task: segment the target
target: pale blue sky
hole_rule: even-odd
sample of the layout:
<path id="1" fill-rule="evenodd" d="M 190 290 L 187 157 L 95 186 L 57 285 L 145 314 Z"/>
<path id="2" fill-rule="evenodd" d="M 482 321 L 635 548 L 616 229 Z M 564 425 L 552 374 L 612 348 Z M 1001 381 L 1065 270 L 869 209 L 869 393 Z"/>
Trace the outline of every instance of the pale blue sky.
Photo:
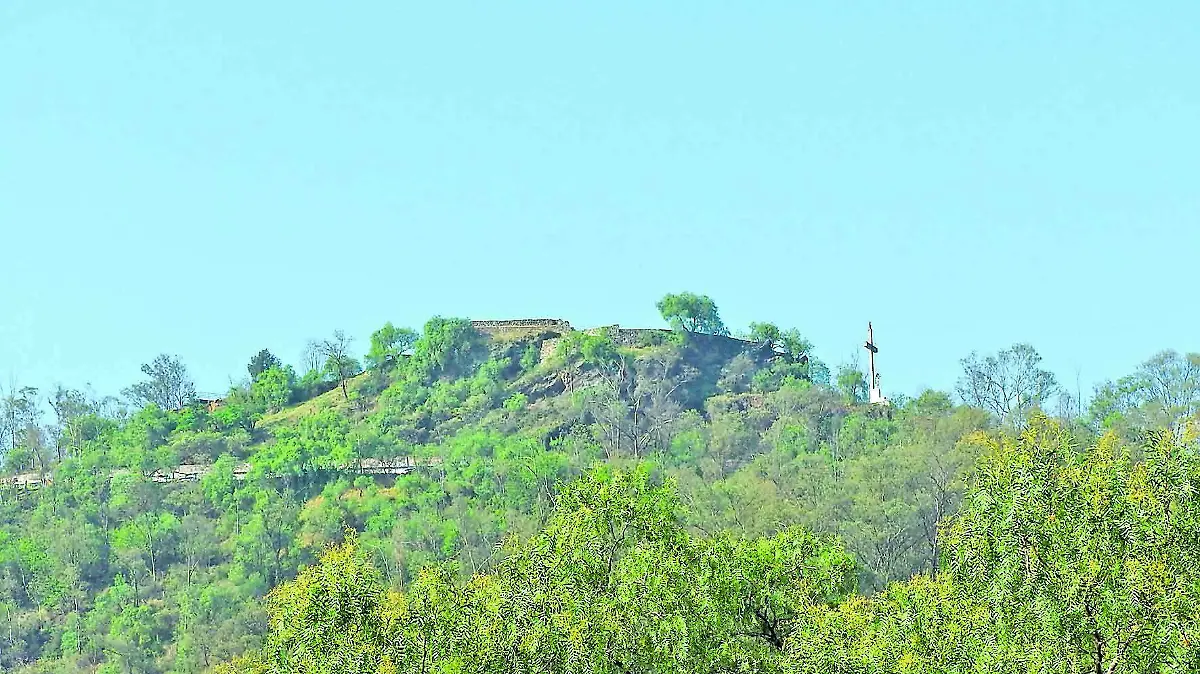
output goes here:
<path id="1" fill-rule="evenodd" d="M 181 355 L 202 389 L 224 389 L 262 346 L 295 363 L 305 341 L 344 328 L 364 351 L 369 333 L 387 320 L 417 328 L 433 313 L 484 318 L 560 316 L 576 324 L 659 325 L 654 303 L 663 293 L 687 289 L 712 295 L 732 328 L 763 319 L 802 330 L 831 364 L 861 356 L 866 320 L 875 321 L 884 389 L 952 388 L 961 356 L 1028 340 L 1071 387 L 1125 374 L 1158 349 L 1200 350 L 1196 273 L 1200 229 L 1200 2 L 589 3 L 357 3 L 2 0 L 0 15 L 0 384 L 84 384 L 109 394 L 139 378 L 138 365 L 163 351 Z"/>

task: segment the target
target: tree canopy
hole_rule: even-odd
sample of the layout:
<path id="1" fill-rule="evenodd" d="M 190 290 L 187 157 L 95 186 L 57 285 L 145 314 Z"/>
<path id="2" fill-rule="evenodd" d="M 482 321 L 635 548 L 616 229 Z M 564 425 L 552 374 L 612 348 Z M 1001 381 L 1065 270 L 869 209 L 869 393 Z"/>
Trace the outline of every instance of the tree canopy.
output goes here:
<path id="1" fill-rule="evenodd" d="M 708 296 L 687 292 L 667 294 L 656 305 L 665 321 L 689 332 L 722 335 L 727 335 L 728 331 L 721 319 L 716 304 Z"/>
<path id="2" fill-rule="evenodd" d="M 365 358 L 367 365 L 372 368 L 388 367 L 394 365 L 399 359 L 403 353 L 410 349 L 419 337 L 417 333 L 407 328 L 397 328 L 390 321 L 371 335 L 370 349 Z"/>
<path id="3" fill-rule="evenodd" d="M 1016 344 L 995 354 L 981 357 L 974 353 L 962 360 L 963 374 L 958 383 L 958 393 L 967 403 L 990 411 L 1005 423 L 1020 424 L 1031 410 L 1041 407 L 1059 388 L 1053 373 L 1040 368 L 1041 357 L 1030 344 Z"/>
<path id="4" fill-rule="evenodd" d="M 246 367 L 251 380 L 255 380 L 265 371 L 272 368 L 280 368 L 283 364 L 278 358 L 267 349 L 262 349 L 254 355 Z"/>
<path id="5" fill-rule="evenodd" d="M 151 362 L 141 366 L 141 370 L 149 379 L 132 385 L 125 390 L 125 395 L 138 405 L 154 404 L 163 409 L 180 409 L 189 404 L 195 397 L 195 387 L 188 374 L 187 368 L 177 357 L 162 353 Z"/>

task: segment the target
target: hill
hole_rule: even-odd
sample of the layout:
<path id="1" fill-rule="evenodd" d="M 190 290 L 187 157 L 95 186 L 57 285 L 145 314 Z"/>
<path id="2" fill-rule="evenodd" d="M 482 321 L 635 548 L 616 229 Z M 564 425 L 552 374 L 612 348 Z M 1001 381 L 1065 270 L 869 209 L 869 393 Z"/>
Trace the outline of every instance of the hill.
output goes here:
<path id="1" fill-rule="evenodd" d="M 673 535 L 697 542 L 658 551 L 668 560 L 715 536 L 809 542 L 845 551 L 837 593 L 875 593 L 889 584 L 945 567 L 939 531 L 960 508 L 975 465 L 1001 418 L 931 391 L 888 407 L 866 404 L 864 376 L 845 368 L 832 378 L 798 333 L 758 323 L 742 338 L 729 337 L 713 311 L 668 330 L 574 329 L 562 321 L 475 322 L 434 317 L 419 334 L 387 325 L 374 335 L 364 369 L 338 336 L 322 344 L 322 363 L 301 376 L 264 351 L 250 362 L 251 380 L 214 402 L 167 409 L 152 402 L 125 415 L 86 404 L 57 431 L 56 453 L 15 445 L 6 462 L 11 471 L 50 476 L 43 489 L 0 489 L 0 611 L 8 628 L 0 637 L 0 665 L 5 671 L 200 672 L 259 648 L 269 628 L 263 597 L 292 580 L 334 545 L 372 570 L 367 594 L 422 586 L 434 568 L 451 584 L 473 577 L 510 577 L 523 548 L 511 541 L 536 541 L 576 508 L 594 508 L 567 485 L 607 480 L 596 469 L 643 475 L 640 493 L 668 487 Z M 1092 443 L 1097 436 L 1081 419 L 1062 419 L 1059 427 L 1073 443 Z M 165 376 L 141 390 L 171 393 Z M 401 459 L 406 470 L 363 470 Z"/>

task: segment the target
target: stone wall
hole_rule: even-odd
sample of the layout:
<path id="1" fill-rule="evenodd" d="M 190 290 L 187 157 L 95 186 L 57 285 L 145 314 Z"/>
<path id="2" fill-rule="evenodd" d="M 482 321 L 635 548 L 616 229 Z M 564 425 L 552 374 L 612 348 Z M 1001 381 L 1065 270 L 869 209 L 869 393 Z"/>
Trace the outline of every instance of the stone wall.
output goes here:
<path id="1" fill-rule="evenodd" d="M 512 320 L 475 320 L 471 321 L 472 326 L 480 332 L 493 337 L 499 336 L 512 337 L 527 337 L 549 332 L 565 334 L 573 330 L 568 321 L 557 319 L 516 319 Z"/>

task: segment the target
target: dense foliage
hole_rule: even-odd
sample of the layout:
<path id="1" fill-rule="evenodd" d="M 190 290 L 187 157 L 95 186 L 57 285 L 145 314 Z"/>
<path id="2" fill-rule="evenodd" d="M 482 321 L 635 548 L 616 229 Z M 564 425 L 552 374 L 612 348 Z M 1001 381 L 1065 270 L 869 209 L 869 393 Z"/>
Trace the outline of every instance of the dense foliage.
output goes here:
<path id="1" fill-rule="evenodd" d="M 489 572 L 461 579 L 434 567 L 402 590 L 391 589 L 351 539 L 268 597 L 272 626 L 264 649 L 227 667 L 230 672 L 862 672 L 1189 672 L 1199 668 L 1200 508 L 1200 459 L 1165 433 L 1149 442 L 1137 458 L 1111 435 L 1081 450 L 1056 423 L 1040 418 L 1023 435 L 987 440 L 979 478 L 947 530 L 945 573 L 898 582 L 871 598 L 855 594 L 854 561 L 837 542 L 792 528 L 757 538 L 689 534 L 678 515 L 680 503 L 672 485 L 652 485 L 645 470 L 628 473 L 593 471 L 564 491 L 543 530 L 527 540 L 509 542 L 505 555 Z"/>
<path id="2" fill-rule="evenodd" d="M 756 322 L 741 340 L 729 338 L 711 299 L 686 293 L 666 297 L 659 308 L 678 329 L 622 341 L 606 331 L 568 333 L 550 349 L 551 334 L 483 335 L 466 320 L 436 317 L 417 332 L 387 324 L 371 336 L 363 372 L 347 335 L 314 341 L 300 373 L 263 349 L 219 407 L 200 404 L 179 358 L 159 356 L 127 394 L 136 407 L 81 391 L 15 388 L 0 399 L 0 437 L 6 472 L 52 476 L 53 485 L 0 491 L 0 670 L 22 672 L 201 672 L 232 661 L 234 671 L 645 671 L 962 672 L 1189 671 L 1196 667 L 1197 465 L 1193 420 L 1200 407 L 1199 358 L 1164 351 L 1128 378 L 1102 386 L 1090 405 L 1061 401 L 1053 419 L 1043 415 L 1057 390 L 1028 345 L 964 361 L 963 405 L 934 390 L 883 408 L 865 405 L 863 373 L 843 366 L 834 378 L 798 332 Z M 360 458 L 413 457 L 419 468 L 399 477 L 348 472 Z M 197 481 L 161 481 L 182 464 L 205 467 Z"/>

